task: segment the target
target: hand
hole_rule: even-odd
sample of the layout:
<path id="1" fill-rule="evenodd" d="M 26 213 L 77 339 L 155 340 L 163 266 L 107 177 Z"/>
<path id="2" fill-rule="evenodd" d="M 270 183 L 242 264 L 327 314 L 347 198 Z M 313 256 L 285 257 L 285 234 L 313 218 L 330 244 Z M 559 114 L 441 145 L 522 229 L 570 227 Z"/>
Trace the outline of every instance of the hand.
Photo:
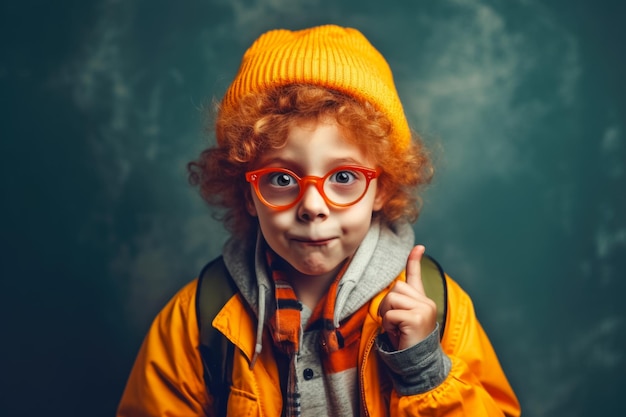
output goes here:
<path id="1" fill-rule="evenodd" d="M 422 282 L 420 261 L 425 251 L 425 246 L 418 245 L 413 248 L 408 257 L 406 269 L 406 282 L 398 281 L 382 301 L 379 307 L 379 314 L 382 318 L 382 325 L 393 346 L 397 350 L 402 350 L 415 345 L 423 340 L 432 333 L 436 326 L 437 314 L 437 308 L 435 302 L 428 298 L 425 293 Z"/>

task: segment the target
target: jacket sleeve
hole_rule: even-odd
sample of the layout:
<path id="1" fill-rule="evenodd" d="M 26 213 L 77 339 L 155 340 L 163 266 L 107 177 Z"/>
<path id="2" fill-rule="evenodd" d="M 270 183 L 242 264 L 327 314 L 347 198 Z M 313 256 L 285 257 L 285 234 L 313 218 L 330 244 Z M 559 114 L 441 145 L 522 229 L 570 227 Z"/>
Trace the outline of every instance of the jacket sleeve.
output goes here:
<path id="1" fill-rule="evenodd" d="M 117 417 L 196 416 L 212 416 L 212 398 L 207 394 L 203 378 L 203 367 L 198 348 L 199 338 L 195 309 L 196 279 L 178 292 L 161 311 L 154 320 L 143 342 L 130 374 L 117 411 Z"/>
<path id="2" fill-rule="evenodd" d="M 473 305 L 469 297 L 456 282 L 447 277 L 448 300 L 448 310 L 442 348 L 451 361 L 451 369 L 443 382 L 431 390 L 420 394 L 403 396 L 393 390 L 390 407 L 392 416 L 440 416 L 444 417 L 461 416 L 505 416 L 518 417 L 521 411 L 518 401 L 502 369 L 495 352 L 486 334 L 476 317 Z"/>

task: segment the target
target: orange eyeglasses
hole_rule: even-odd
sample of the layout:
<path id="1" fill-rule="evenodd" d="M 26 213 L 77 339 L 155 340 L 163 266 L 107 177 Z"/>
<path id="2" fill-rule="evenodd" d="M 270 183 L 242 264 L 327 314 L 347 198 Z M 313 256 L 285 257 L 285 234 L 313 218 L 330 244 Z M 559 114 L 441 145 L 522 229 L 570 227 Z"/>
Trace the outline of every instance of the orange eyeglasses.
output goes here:
<path id="1" fill-rule="evenodd" d="M 308 176 L 301 178 L 291 170 L 280 168 L 265 168 L 247 172 L 246 180 L 253 185 L 257 196 L 262 203 L 271 208 L 279 210 L 286 210 L 297 204 L 304 194 L 307 184 L 314 185 L 320 194 L 328 204 L 338 207 L 345 207 L 355 204 L 363 198 L 367 191 L 371 180 L 377 178 L 380 174 L 380 168 L 374 169 L 349 165 L 338 167 L 328 172 L 324 177 Z"/>

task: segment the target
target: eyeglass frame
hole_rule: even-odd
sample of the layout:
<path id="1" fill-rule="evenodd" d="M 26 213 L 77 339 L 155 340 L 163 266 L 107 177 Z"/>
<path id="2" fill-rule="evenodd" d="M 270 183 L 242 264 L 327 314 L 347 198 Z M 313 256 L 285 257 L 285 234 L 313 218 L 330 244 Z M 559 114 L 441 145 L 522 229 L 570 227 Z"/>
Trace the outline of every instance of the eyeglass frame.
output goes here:
<path id="1" fill-rule="evenodd" d="M 368 190 L 372 180 L 378 178 L 382 172 L 382 168 L 371 168 L 355 165 L 345 165 L 334 168 L 328 172 L 322 177 L 310 175 L 301 177 L 291 170 L 285 168 L 275 167 L 268 167 L 246 172 L 245 177 L 247 182 L 251 183 L 259 200 L 266 206 L 276 210 L 283 211 L 292 208 L 302 199 L 308 184 L 313 184 L 326 203 L 334 207 L 345 208 L 356 204 L 364 197 Z M 365 175 L 366 185 L 363 192 L 355 201 L 345 204 L 335 203 L 328 198 L 323 188 L 325 181 L 332 175 L 343 170 L 350 171 L 358 171 Z M 263 196 L 259 188 L 259 179 L 268 172 L 284 173 L 290 175 L 297 181 L 299 188 L 299 192 L 292 203 L 284 205 L 277 205 L 269 203 Z"/>

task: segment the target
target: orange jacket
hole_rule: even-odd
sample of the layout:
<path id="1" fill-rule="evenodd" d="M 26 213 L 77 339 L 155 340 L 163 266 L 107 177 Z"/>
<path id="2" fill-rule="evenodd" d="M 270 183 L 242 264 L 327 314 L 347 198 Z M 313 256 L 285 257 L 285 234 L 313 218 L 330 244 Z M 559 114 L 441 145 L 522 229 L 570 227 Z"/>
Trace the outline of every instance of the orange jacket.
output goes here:
<path id="1" fill-rule="evenodd" d="M 520 406 L 504 374 L 487 336 L 476 318 L 471 300 L 455 281 L 447 277 L 448 310 L 444 336 L 441 342 L 443 350 L 451 359 L 452 367 L 446 381 L 427 393 L 409 396 L 400 396 L 395 393 L 375 351 L 374 342 L 380 328 L 380 319 L 377 314 L 379 304 L 391 286 L 372 300 L 363 328 L 359 352 L 359 384 L 361 392 L 361 414 L 365 416 L 520 416 Z M 206 390 L 203 378 L 203 366 L 199 351 L 199 333 L 195 310 L 196 279 L 179 291 L 155 319 L 143 343 L 129 378 L 118 409 L 117 417 L 178 416 L 214 416 L 212 397 Z M 271 349 L 264 349 L 251 370 L 249 365 L 253 354 L 256 319 L 251 316 L 239 296 L 233 296 L 212 322 L 236 347 L 231 391 L 228 403 L 228 416 L 281 416 L 282 398 L 278 371 Z M 271 340 L 263 340 L 264 346 L 271 346 Z M 398 279 L 404 279 L 403 273 Z"/>

